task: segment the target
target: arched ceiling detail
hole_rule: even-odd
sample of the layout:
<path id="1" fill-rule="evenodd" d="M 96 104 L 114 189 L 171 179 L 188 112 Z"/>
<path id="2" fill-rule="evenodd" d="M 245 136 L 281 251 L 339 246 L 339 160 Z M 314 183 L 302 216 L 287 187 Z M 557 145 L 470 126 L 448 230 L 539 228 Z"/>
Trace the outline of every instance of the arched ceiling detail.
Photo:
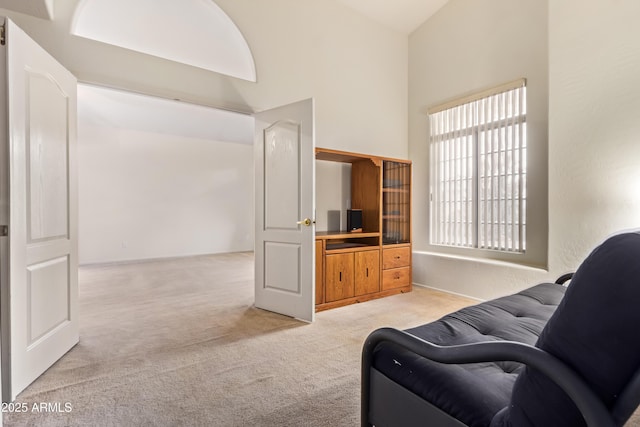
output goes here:
<path id="1" fill-rule="evenodd" d="M 212 0 L 182 0 L 178 1 L 156 0 L 81 0 L 76 10 L 71 30 L 72 34 L 132 50 L 255 82 L 256 76 L 254 60 L 248 45 L 243 35 L 226 13 Z"/>

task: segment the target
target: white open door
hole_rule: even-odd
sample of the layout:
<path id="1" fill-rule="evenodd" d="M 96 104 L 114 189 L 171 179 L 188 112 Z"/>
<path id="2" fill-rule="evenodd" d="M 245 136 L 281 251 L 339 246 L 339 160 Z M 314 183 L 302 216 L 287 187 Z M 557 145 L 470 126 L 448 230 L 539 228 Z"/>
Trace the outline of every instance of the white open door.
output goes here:
<path id="1" fill-rule="evenodd" d="M 77 201 L 76 170 L 76 78 L 8 19 L 0 18 L 4 26 L 5 39 L 1 47 L 3 92 L 1 111 L 3 131 L 0 141 L 2 156 L 1 204 L 3 225 L 8 225 L 8 236 L 2 237 L 2 277 L 1 312 L 3 401 L 11 400 L 78 342 L 77 281 Z"/>
<path id="2" fill-rule="evenodd" d="M 315 244 L 315 160 L 314 107 L 313 98 L 296 103 L 255 114 L 255 168 L 256 186 L 255 223 L 255 306 L 264 309 L 307 321 L 312 322 L 315 314 L 315 265 L 314 258 Z"/>

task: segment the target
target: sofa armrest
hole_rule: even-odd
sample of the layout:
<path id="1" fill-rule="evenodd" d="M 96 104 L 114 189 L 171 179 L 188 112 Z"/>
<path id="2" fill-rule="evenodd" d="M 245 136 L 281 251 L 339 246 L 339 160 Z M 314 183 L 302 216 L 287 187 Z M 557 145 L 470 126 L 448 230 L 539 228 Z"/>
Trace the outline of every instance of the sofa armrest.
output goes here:
<path id="1" fill-rule="evenodd" d="M 574 274 L 573 272 L 572 272 L 561 275 L 554 283 L 564 285 L 567 281 L 571 280 Z"/>
<path id="2" fill-rule="evenodd" d="M 363 346 L 362 357 L 361 426 L 368 426 L 370 370 L 372 366 L 374 350 L 379 343 L 388 342 L 401 346 L 423 357 L 437 362 L 451 364 L 458 364 L 497 361 L 513 361 L 525 364 L 539 371 L 554 381 L 574 402 L 582 414 L 588 426 L 606 427 L 616 425 L 606 407 L 583 380 L 570 368 L 561 361 L 550 354 L 536 347 L 521 343 L 510 341 L 493 341 L 451 346 L 440 346 L 426 341 L 400 330 L 389 328 L 382 328 L 374 331 L 368 336 Z"/>

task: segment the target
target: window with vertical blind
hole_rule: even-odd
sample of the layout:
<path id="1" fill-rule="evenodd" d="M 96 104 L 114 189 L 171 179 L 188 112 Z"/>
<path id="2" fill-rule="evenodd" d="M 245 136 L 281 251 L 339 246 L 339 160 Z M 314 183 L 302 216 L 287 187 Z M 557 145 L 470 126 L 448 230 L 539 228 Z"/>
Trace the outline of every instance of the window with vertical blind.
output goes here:
<path id="1" fill-rule="evenodd" d="M 526 194 L 527 166 L 526 80 L 521 79 L 492 89 L 443 104 L 429 110 L 430 133 L 431 201 L 431 244 L 524 253 L 526 249 Z"/>

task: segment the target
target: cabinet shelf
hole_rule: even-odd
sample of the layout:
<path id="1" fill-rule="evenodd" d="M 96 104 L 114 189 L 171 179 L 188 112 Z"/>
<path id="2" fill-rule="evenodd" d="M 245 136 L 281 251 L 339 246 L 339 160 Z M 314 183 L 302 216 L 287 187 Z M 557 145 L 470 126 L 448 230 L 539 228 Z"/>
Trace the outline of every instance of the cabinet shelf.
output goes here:
<path id="1" fill-rule="evenodd" d="M 316 232 L 316 239 L 328 240 L 331 239 L 354 239 L 372 237 L 379 237 L 381 232 L 359 232 L 337 231 L 326 231 L 324 232 Z"/>

